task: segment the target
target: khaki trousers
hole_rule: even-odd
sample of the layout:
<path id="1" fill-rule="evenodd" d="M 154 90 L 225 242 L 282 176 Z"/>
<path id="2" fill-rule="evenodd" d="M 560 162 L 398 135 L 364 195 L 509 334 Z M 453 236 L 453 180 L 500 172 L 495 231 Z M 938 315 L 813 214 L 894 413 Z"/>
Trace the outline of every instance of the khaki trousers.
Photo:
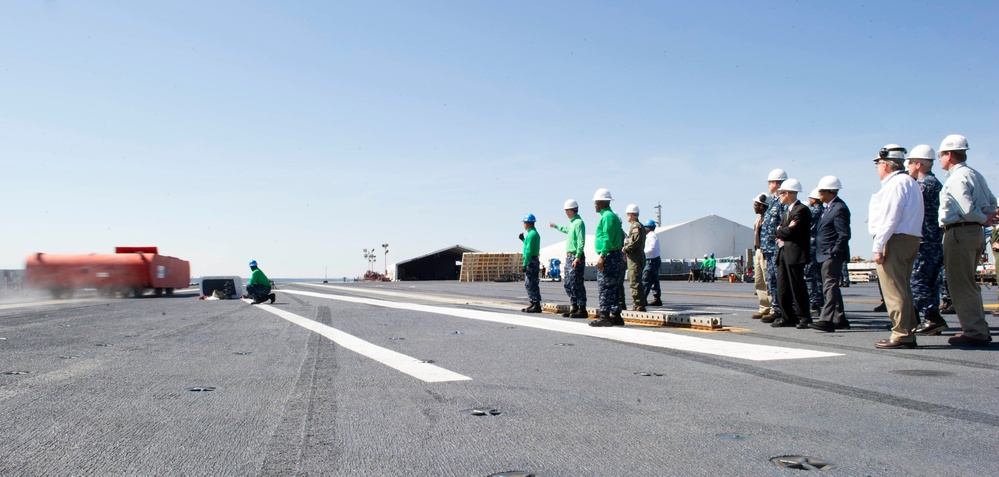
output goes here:
<path id="1" fill-rule="evenodd" d="M 756 293 L 759 300 L 759 313 L 768 314 L 772 313 L 771 304 L 771 298 L 768 291 L 767 284 L 765 280 L 766 276 L 766 261 L 761 250 L 757 249 L 754 254 L 753 260 L 754 272 L 754 284 Z"/>
<path id="2" fill-rule="evenodd" d="M 890 340 L 906 343 L 915 342 L 915 336 L 912 331 L 918 324 L 918 318 L 915 309 L 910 284 L 910 278 L 918 251 L 920 238 L 914 236 L 901 234 L 895 234 L 890 237 L 885 246 L 883 263 L 877 266 L 878 275 L 886 306 L 893 326 Z"/>
<path id="3" fill-rule="evenodd" d="M 990 333 L 985 318 L 980 286 L 975 280 L 976 268 L 984 249 L 985 238 L 982 227 L 966 226 L 949 229 L 945 232 L 943 242 L 944 264 L 948 288 L 964 335 L 976 339 L 989 339 Z"/>

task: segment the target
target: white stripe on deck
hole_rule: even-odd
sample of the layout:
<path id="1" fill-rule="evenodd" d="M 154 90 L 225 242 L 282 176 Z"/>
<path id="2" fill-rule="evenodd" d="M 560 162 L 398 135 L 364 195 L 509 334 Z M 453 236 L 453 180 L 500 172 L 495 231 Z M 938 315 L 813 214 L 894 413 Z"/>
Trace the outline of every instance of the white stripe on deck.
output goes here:
<path id="1" fill-rule="evenodd" d="M 602 338 L 629 343 L 756 361 L 814 358 L 842 356 L 842 354 L 803 349 L 742 343 L 696 337 L 644 329 L 616 327 L 610 328 L 589 327 L 587 321 L 568 321 L 545 318 L 541 315 L 524 315 L 396 302 L 373 299 L 294 290 L 281 290 L 281 293 L 301 295 L 397 309 L 402 309 L 533 328 L 564 333 Z"/>
<path id="2" fill-rule="evenodd" d="M 293 323 L 323 336 L 343 347 L 409 375 L 426 382 L 441 382 L 471 380 L 471 378 L 419 360 L 415 358 L 378 346 L 349 334 L 313 320 L 267 305 L 256 305 L 261 309 L 272 313 Z"/>

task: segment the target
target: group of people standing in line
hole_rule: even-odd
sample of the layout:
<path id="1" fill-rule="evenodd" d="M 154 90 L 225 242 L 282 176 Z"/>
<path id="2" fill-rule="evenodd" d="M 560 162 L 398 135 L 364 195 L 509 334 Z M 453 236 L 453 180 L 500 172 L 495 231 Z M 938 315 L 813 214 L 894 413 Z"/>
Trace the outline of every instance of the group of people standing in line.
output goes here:
<path id="1" fill-rule="evenodd" d="M 639 208 L 634 203 L 625 208 L 630 230 L 625 237 L 621 220 L 609 205 L 613 199 L 609 190 L 601 188 L 597 190 L 593 198 L 595 211 L 601 216 L 596 229 L 594 247 L 598 256 L 596 263 L 599 296 L 598 319 L 588 324 L 595 327 L 624 326 L 624 321 L 621 313 L 625 306 L 624 279 L 629 281 L 632 299 L 632 311 L 646 311 L 648 306 L 662 306 L 659 270 L 661 265 L 660 246 L 655 231 L 657 224 L 652 220 L 642 223 L 639 218 Z M 565 268 L 563 275 L 564 288 L 570 300 L 570 310 L 562 315 L 569 318 L 588 318 L 586 291 L 583 284 L 586 258 L 584 252 L 586 236 L 585 224 L 579 214 L 579 204 L 571 198 L 563 204 L 569 223 L 568 227 L 549 222 L 550 227 L 567 234 Z M 541 298 L 539 282 L 540 252 L 540 236 L 535 226 L 537 220 L 532 213 L 523 218 L 525 233 L 519 234 L 523 244 L 523 258 L 522 269 L 530 305 L 520 311 L 527 313 L 541 313 Z M 651 292 L 653 301 L 647 300 Z"/>
<path id="2" fill-rule="evenodd" d="M 869 201 L 868 232 L 874 238 L 872 250 L 884 303 L 891 321 L 891 336 L 873 344 L 881 349 L 916 348 L 916 335 L 938 335 L 949 328 L 939 310 L 941 281 L 943 275 L 962 330 L 947 341 L 954 346 L 988 346 L 992 341 L 975 272 L 985 246 L 985 229 L 998 223 L 997 202 L 981 174 L 967 165 L 968 142 L 964 136 L 950 135 L 943 139 L 937 153 L 928 145 L 918 145 L 910 151 L 896 144 L 885 145 L 873 160 L 882 187 Z M 754 197 L 754 211 L 759 215 L 754 228 L 754 272 L 759 311 L 751 316 L 775 327 L 792 327 L 830 332 L 852 328 L 845 314 L 841 291 L 850 258 L 851 211 L 839 195 L 842 185 L 837 176 L 823 176 L 809 195 L 807 206 L 799 200 L 803 184 L 776 168 L 767 177 L 769 191 Z M 646 306 L 662 306 L 659 281 L 660 253 L 655 221 L 640 222 L 638 206 L 631 204 L 625 209 L 630 231 L 625 236 L 620 219 L 610 206 L 611 192 L 599 188 L 593 197 L 594 207 L 600 217 L 595 234 L 596 265 L 599 294 L 598 318 L 590 326 L 623 326 L 625 270 L 631 287 L 633 310 L 646 312 Z M 564 286 L 571 308 L 563 317 L 588 318 L 585 289 L 583 284 L 585 229 L 576 200 L 568 199 L 563 206 L 570 225 L 548 224 L 567 235 Z M 523 271 L 530 305 L 521 311 L 540 314 L 539 261 L 540 239 L 533 213 L 523 218 Z M 935 159 L 948 174 L 943 185 L 932 172 Z"/>
<path id="3" fill-rule="evenodd" d="M 974 273 L 985 246 L 984 228 L 997 224 L 997 203 L 983 176 L 966 164 L 968 143 L 962 135 L 948 135 L 941 143 L 938 154 L 928 145 L 915 146 L 911 152 L 896 144 L 885 145 L 873 160 L 882 186 L 869 203 L 868 232 L 874 239 L 872 250 L 884 303 L 891 321 L 891 336 L 874 344 L 881 349 L 916 348 L 916 335 L 937 335 L 949 328 L 940 311 L 940 276 L 943 272 L 962 331 L 947 341 L 954 346 L 988 346 L 992 340 L 985 318 L 981 292 Z M 842 185 L 836 176 L 824 176 L 809 196 L 809 207 L 798 200 L 803 185 L 778 168 L 768 174 L 769 191 L 754 198 L 754 211 L 759 215 L 755 227 L 754 262 L 759 311 L 751 316 L 775 327 L 809 328 L 829 332 L 850 328 L 839 287 L 850 255 L 849 242 L 851 235 L 850 210 L 839 196 Z M 943 185 L 931 171 L 936 158 L 948 175 Z M 812 311 L 818 311 L 818 319 L 812 320 Z"/>

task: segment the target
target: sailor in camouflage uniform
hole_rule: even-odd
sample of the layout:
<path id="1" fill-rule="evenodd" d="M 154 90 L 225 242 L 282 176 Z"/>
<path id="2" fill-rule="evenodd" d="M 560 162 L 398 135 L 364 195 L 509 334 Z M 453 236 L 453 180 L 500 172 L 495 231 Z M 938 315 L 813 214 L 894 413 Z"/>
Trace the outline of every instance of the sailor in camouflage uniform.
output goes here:
<path id="1" fill-rule="evenodd" d="M 646 229 L 639 219 L 639 209 L 637 205 L 631 204 L 625 209 L 630 228 L 622 249 L 627 259 L 627 277 L 630 287 L 632 299 L 632 311 L 646 311 L 646 304 L 645 300 L 646 292 L 641 278 L 645 264 L 645 251 Z"/>
<path id="2" fill-rule="evenodd" d="M 937 335 L 949 328 L 939 312 L 940 291 L 937 279 L 943 264 L 942 230 L 938 223 L 939 198 L 942 185 L 931 171 L 936 154 L 932 147 L 925 145 L 920 145 L 913 148 L 908 157 L 907 169 L 909 173 L 917 182 L 922 193 L 924 208 L 924 220 L 922 228 L 922 236 L 910 281 L 916 312 L 922 317 L 922 321 L 915 327 L 915 335 Z"/>
<path id="3" fill-rule="evenodd" d="M 820 220 L 823 214 L 823 207 L 821 199 L 819 195 L 819 189 L 815 188 L 809 195 L 809 207 L 811 215 L 810 244 L 810 252 L 811 258 L 810 262 L 806 264 L 804 270 L 809 297 L 811 311 L 820 312 L 824 304 L 824 298 L 821 273 L 821 267 L 817 261 L 816 236 Z"/>
<path id="4" fill-rule="evenodd" d="M 771 202 L 764 215 L 760 233 L 760 248 L 767 262 L 766 277 L 767 286 L 771 300 L 771 307 L 772 313 L 760 319 L 764 323 L 771 323 L 782 316 L 777 302 L 776 257 L 778 250 L 776 239 L 776 232 L 782 216 L 788 207 L 781 204 L 776 195 L 776 191 L 788 177 L 785 171 L 781 169 L 773 169 L 768 176 L 768 185 L 771 196 Z"/>

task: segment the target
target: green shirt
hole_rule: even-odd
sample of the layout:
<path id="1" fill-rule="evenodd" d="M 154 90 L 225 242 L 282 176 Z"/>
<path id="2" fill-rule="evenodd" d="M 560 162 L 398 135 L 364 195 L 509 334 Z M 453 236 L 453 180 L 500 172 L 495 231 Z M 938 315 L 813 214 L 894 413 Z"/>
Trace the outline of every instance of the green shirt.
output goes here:
<path id="1" fill-rule="evenodd" d="M 598 255 L 604 255 L 612 251 L 621 249 L 623 245 L 623 235 L 622 224 L 620 219 L 609 207 L 600 211 L 601 217 L 595 233 L 595 248 Z"/>
<path id="2" fill-rule="evenodd" d="M 268 278 L 260 268 L 255 268 L 252 272 L 248 285 L 262 285 L 271 286 L 271 282 Z"/>
<path id="3" fill-rule="evenodd" d="M 524 241 L 523 256 L 523 266 L 527 266 L 531 259 L 538 256 L 540 251 L 540 236 L 535 228 L 531 228 L 526 232 Z"/>
<path id="4" fill-rule="evenodd" d="M 566 250 L 567 254 L 574 254 L 580 257 L 584 255 L 585 239 L 585 226 L 580 216 L 577 215 L 572 218 L 568 227 L 559 225 L 554 226 L 559 231 L 567 234 Z"/>

